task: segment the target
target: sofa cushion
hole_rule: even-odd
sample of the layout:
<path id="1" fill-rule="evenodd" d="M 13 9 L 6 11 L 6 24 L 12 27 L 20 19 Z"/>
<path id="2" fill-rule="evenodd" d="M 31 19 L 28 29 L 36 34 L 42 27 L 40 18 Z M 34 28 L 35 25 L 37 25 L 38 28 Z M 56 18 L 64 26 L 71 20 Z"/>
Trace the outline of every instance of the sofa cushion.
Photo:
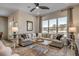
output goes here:
<path id="1" fill-rule="evenodd" d="M 47 38 L 50 38 L 51 36 L 51 34 L 47 34 Z"/>
<path id="2" fill-rule="evenodd" d="M 51 34 L 53 35 L 53 39 L 56 39 L 57 35 L 58 34 Z"/>
<path id="3" fill-rule="evenodd" d="M 47 34 L 44 34 L 43 32 L 42 37 L 47 38 Z"/>
<path id="4" fill-rule="evenodd" d="M 38 37 L 41 38 L 42 37 L 42 33 L 38 33 Z"/>
<path id="5" fill-rule="evenodd" d="M 32 39 L 35 39 L 36 37 L 36 33 L 32 33 Z"/>
<path id="6" fill-rule="evenodd" d="M 26 38 L 26 34 L 21 34 L 21 37 L 25 39 Z"/>
<path id="7" fill-rule="evenodd" d="M 50 39 L 53 39 L 53 34 L 51 34 L 50 37 Z"/>
<path id="8" fill-rule="evenodd" d="M 58 40 L 59 40 L 64 36 L 62 34 L 58 34 L 56 38 Z"/>
<path id="9" fill-rule="evenodd" d="M 57 40 L 53 40 L 51 44 L 49 44 L 50 46 L 59 47 L 57 48 L 62 48 L 64 45 L 62 41 Z"/>

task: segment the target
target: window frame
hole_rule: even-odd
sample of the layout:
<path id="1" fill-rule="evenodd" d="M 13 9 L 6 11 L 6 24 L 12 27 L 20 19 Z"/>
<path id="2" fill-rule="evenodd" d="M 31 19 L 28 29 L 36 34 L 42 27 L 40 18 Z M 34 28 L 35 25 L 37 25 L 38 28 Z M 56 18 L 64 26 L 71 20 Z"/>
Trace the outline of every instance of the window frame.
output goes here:
<path id="1" fill-rule="evenodd" d="M 43 20 L 41 24 L 42 24 L 41 28 L 42 26 L 41 30 L 42 29 L 41 33 L 42 32 L 43 34 L 43 25 L 43 21 L 48 21 L 48 27 L 47 25 L 48 31 L 47 33 L 49 33 L 49 20 Z"/>
<path id="2" fill-rule="evenodd" d="M 63 16 L 63 17 L 52 18 L 55 19 L 56 19 L 56 33 L 58 33 L 58 18 L 60 18 L 67 17 L 67 35 L 68 33 L 68 27 L 69 29 L 68 22 L 68 18 L 67 16 Z M 50 34 L 49 31 L 49 21 L 53 19 L 49 19 L 48 22 L 48 34 Z M 44 21 L 46 20 L 41 20 Z M 43 24 L 42 23 L 42 25 L 43 25 Z M 42 32 L 42 31 L 41 30 L 41 32 Z"/>
<path id="3" fill-rule="evenodd" d="M 49 25 L 50 25 L 50 20 L 56 20 L 56 33 L 57 33 L 57 18 L 49 19 Z M 47 27 L 49 28 L 50 26 Z M 49 34 L 51 34 L 48 32 Z M 48 30 L 49 31 L 49 30 Z"/>

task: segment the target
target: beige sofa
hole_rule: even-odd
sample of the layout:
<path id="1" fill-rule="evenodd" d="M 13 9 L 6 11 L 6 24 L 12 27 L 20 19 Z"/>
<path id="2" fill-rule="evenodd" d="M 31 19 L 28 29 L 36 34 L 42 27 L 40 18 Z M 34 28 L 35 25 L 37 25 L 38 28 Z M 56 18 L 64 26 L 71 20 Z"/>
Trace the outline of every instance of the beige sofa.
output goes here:
<path id="1" fill-rule="evenodd" d="M 25 46 L 32 45 L 31 36 L 31 34 L 27 35 L 29 34 L 20 34 L 19 37 L 19 45 L 21 46 Z"/>
<path id="2" fill-rule="evenodd" d="M 52 46 L 57 47 L 59 48 L 62 48 L 64 46 L 63 41 L 55 40 L 53 40 L 51 44 L 48 45 Z"/>
<path id="3" fill-rule="evenodd" d="M 25 33 L 23 34 L 19 34 L 19 45 L 24 46 L 32 45 L 34 40 L 38 39 L 36 37 L 36 33 Z"/>
<path id="4" fill-rule="evenodd" d="M 56 37 L 58 36 L 55 34 L 47 34 L 39 33 L 38 36 L 40 39 L 45 40 L 51 41 L 52 42 L 48 45 L 56 47 L 61 48 L 64 46 L 64 43 L 62 39 L 58 40 L 57 39 Z"/>
<path id="5" fill-rule="evenodd" d="M 58 36 L 55 34 L 48 34 L 38 33 L 38 36 L 34 35 L 37 33 L 27 33 L 25 34 L 20 34 L 20 36 L 23 35 L 25 36 L 25 39 L 21 38 L 20 39 L 20 45 L 24 46 L 31 45 L 33 42 L 32 41 L 41 39 L 43 41 L 47 40 L 52 42 L 48 45 L 61 48 L 63 47 L 63 41 L 61 39 L 59 40 L 58 41 L 56 37 Z"/>

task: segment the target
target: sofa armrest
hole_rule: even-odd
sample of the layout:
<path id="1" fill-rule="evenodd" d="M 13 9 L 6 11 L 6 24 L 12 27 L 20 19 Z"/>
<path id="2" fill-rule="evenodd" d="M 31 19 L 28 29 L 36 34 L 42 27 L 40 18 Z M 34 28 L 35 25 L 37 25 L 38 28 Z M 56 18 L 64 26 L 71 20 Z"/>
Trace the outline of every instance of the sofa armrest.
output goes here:
<path id="1" fill-rule="evenodd" d="M 56 40 L 52 40 L 52 43 L 48 44 L 51 46 L 58 47 L 58 48 L 62 48 L 64 45 L 62 41 Z"/>

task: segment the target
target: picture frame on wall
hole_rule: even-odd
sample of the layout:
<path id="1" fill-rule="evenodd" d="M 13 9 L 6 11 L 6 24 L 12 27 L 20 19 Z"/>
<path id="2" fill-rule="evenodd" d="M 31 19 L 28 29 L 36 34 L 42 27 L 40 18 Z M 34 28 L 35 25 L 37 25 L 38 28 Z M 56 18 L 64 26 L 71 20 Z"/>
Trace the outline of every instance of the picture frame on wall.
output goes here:
<path id="1" fill-rule="evenodd" d="M 33 29 L 33 22 L 31 21 L 27 21 L 27 31 L 32 31 Z"/>

